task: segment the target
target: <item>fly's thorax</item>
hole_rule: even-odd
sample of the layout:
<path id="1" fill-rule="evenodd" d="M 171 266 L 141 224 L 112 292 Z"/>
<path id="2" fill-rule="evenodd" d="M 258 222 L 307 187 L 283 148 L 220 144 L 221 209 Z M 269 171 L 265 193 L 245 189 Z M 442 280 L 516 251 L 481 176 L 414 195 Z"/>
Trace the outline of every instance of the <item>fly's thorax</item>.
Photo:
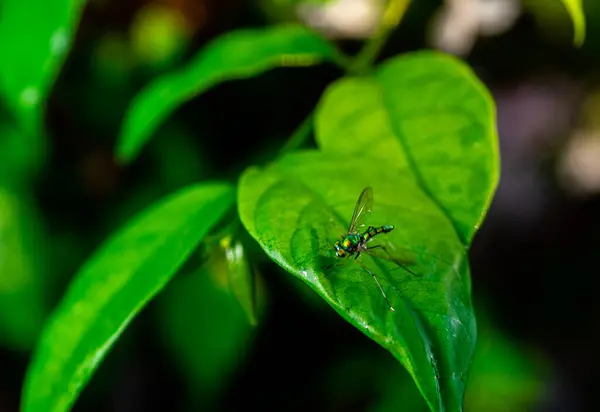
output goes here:
<path id="1" fill-rule="evenodd" d="M 342 239 L 341 245 L 345 251 L 350 252 L 356 249 L 361 242 L 363 237 L 359 234 L 349 234 Z"/>

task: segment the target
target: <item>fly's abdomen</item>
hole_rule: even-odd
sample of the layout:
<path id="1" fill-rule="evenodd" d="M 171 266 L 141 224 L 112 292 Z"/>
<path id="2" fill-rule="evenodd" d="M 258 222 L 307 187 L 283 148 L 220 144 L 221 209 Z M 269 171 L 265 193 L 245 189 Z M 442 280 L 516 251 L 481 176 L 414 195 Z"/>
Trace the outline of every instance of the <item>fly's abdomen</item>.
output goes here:
<path id="1" fill-rule="evenodd" d="M 381 230 L 382 231 L 378 233 L 387 233 L 391 232 L 394 228 L 394 226 L 392 225 L 385 225 L 380 228 Z"/>
<path id="2" fill-rule="evenodd" d="M 374 237 L 379 234 L 383 233 L 387 233 L 391 232 L 394 228 L 394 226 L 392 225 L 385 225 L 379 227 L 369 226 L 363 236 L 365 240 L 366 241 Z"/>

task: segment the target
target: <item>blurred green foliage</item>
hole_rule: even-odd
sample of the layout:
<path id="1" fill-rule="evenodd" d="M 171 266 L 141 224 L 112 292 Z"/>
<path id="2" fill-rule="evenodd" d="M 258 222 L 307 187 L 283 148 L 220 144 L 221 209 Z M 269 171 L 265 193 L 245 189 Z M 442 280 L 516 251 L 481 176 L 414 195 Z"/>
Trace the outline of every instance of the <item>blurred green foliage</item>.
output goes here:
<path id="1" fill-rule="evenodd" d="M 84 2 L 67 0 L 47 2 L 38 1 L 30 5 L 36 9 L 36 13 L 31 13 L 31 9 L 21 2 L 14 0 L 2 1 L 0 8 L 2 19 L 0 26 L 0 38 L 5 39 L 0 44 L 0 53 L 3 57 L 0 73 L 0 87 L 5 103 L 28 134 L 38 134 L 42 132 L 41 115 L 50 89 L 70 48 Z M 17 34 L 21 37 L 20 41 L 7 41 Z M 30 30 L 30 26 L 36 29 Z"/>
<path id="2" fill-rule="evenodd" d="M 117 155 L 122 162 L 131 161 L 138 153 L 141 147 L 151 136 L 153 132 L 173 110 L 190 99 L 204 92 L 210 87 L 224 81 L 255 76 L 266 70 L 279 66 L 307 66 L 322 62 L 339 60 L 335 48 L 306 29 L 300 26 L 273 27 L 267 30 L 248 30 L 234 32 L 220 38 L 200 52 L 183 70 L 160 77 L 138 95 L 127 115 L 117 150 Z"/>
<path id="3" fill-rule="evenodd" d="M 251 348 L 252 329 L 246 312 L 233 293 L 230 293 L 228 259 L 226 249 L 218 250 L 210 256 L 206 269 L 200 273 L 195 273 L 175 279 L 157 299 L 159 312 L 158 325 L 169 352 L 187 378 L 190 410 L 204 409 L 213 405 L 225 380 L 229 380 L 243 359 L 243 354 Z M 251 310 L 252 321 L 256 321 L 256 314 Z"/>
<path id="4" fill-rule="evenodd" d="M 43 254 L 43 245 L 45 241 L 38 215 L 32 208 L 32 199 L 26 190 L 13 190 L 8 186 L 2 186 L 0 190 L 0 273 L 0 314 L 0 342 L 3 346 L 20 350 L 30 350 L 35 343 L 47 312 L 47 304 L 45 294 L 45 283 L 47 275 L 44 264 L 47 258 Z M 28 303 L 24 311 L 24 302 Z"/>
<path id="5" fill-rule="evenodd" d="M 220 220 L 233 201 L 233 188 L 225 184 L 192 185 L 157 204 L 138 216 L 104 244 L 98 252 L 87 261 L 76 276 L 62 302 L 55 311 L 40 340 L 25 386 L 23 409 L 28 410 L 64 410 L 70 408 L 78 391 L 90 379 L 90 374 L 118 336 L 140 309 L 163 287 L 166 282 L 179 268 L 214 224 Z"/>

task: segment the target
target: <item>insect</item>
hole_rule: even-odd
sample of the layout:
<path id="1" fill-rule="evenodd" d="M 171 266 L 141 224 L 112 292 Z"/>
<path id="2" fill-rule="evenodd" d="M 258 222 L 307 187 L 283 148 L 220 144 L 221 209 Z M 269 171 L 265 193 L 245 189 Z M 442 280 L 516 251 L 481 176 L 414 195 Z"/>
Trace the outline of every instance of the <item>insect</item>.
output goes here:
<path id="1" fill-rule="evenodd" d="M 395 311 L 388 299 L 375 274 L 358 259 L 362 252 L 378 258 L 382 258 L 371 251 L 374 249 L 381 249 L 386 253 L 387 259 L 394 262 L 412 275 L 418 276 L 408 269 L 397 259 L 390 254 L 386 247 L 380 244 L 377 245 L 367 246 L 368 242 L 378 235 L 383 233 L 387 234 L 394 229 L 394 225 L 374 226 L 368 226 L 364 233 L 359 233 L 357 228 L 365 225 L 360 225 L 367 215 L 371 212 L 373 205 L 373 189 L 367 186 L 361 193 L 356 203 L 347 233 L 341 235 L 342 241 L 338 240 L 334 244 L 335 253 L 338 258 L 345 258 L 344 262 L 337 266 L 345 264 L 353 255 L 355 261 L 368 273 L 372 276 L 391 311 Z M 324 269 L 326 270 L 330 268 L 334 265 L 330 265 Z"/>

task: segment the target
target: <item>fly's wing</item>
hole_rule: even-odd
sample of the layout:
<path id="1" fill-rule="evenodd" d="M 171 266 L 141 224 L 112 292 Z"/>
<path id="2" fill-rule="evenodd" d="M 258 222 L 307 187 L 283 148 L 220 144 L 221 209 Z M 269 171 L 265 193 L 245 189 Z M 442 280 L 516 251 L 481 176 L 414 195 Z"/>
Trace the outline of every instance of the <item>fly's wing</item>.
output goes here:
<path id="1" fill-rule="evenodd" d="M 358 226 L 359 228 L 365 218 L 371 211 L 373 207 L 373 191 L 371 187 L 366 187 L 361 193 L 358 199 L 354 209 L 350 224 L 348 229 L 348 233 L 355 233 Z"/>

